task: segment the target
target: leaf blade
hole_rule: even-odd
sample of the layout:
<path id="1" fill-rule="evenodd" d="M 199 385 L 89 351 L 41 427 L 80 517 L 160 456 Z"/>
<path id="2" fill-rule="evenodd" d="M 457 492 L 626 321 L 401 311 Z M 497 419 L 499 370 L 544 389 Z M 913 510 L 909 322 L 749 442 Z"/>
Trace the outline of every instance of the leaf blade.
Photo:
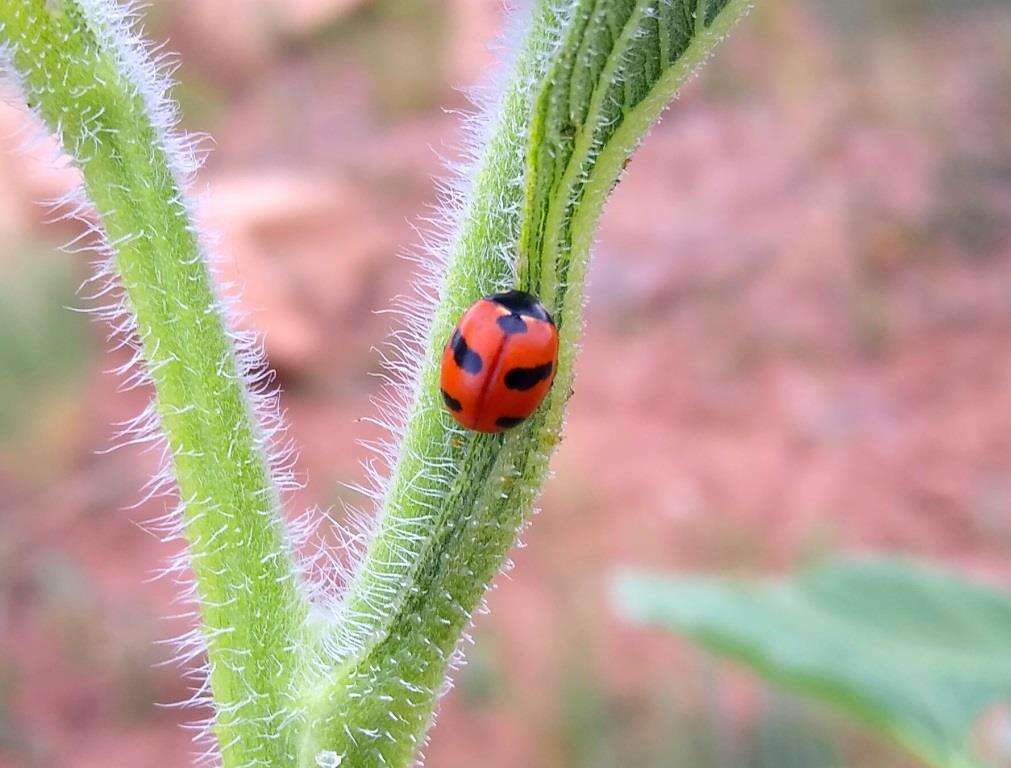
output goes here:
<path id="1" fill-rule="evenodd" d="M 968 747 L 969 729 L 986 706 L 1011 697 L 1011 599 L 997 591 L 969 583 L 945 573 L 899 561 L 875 560 L 841 562 L 813 570 L 789 581 L 752 583 L 718 579 L 685 579 L 627 574 L 618 579 L 615 598 L 623 615 L 637 622 L 658 625 L 685 635 L 711 650 L 742 662 L 766 678 L 837 705 L 878 728 L 926 762 L 941 766 L 975 766 Z"/>

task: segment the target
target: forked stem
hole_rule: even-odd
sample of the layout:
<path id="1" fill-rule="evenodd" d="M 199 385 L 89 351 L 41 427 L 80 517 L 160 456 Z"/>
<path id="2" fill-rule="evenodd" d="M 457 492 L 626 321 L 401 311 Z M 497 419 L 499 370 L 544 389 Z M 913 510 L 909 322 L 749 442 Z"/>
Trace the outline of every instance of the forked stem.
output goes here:
<path id="1" fill-rule="evenodd" d="M 637 143 L 683 83 L 748 5 L 743 0 L 638 0 L 535 0 L 509 84 L 486 118 L 487 140 L 471 171 L 471 190 L 456 217 L 430 325 L 415 332 L 422 342 L 405 385 L 413 396 L 384 488 L 378 529 L 335 616 L 311 612 L 300 585 L 263 446 L 265 427 L 255 419 L 261 399 L 249 382 L 259 359 L 233 346 L 182 191 L 186 152 L 172 128 L 164 84 L 132 31 L 130 12 L 112 0 L 0 0 L 0 40 L 5 58 L 26 99 L 79 166 L 101 222 L 146 369 L 156 389 L 156 412 L 167 441 L 197 585 L 217 720 L 214 728 L 226 768 L 340 765 L 364 768 L 408 765 L 425 737 L 453 653 L 488 584 L 501 568 L 544 480 L 552 451 L 560 439 L 582 319 L 583 287 L 592 236 L 605 201 Z M 458 315 L 480 295 L 515 286 L 539 294 L 558 321 L 561 349 L 554 389 L 536 415 L 503 436 L 462 431 L 442 408 L 437 386 L 440 351 Z"/>

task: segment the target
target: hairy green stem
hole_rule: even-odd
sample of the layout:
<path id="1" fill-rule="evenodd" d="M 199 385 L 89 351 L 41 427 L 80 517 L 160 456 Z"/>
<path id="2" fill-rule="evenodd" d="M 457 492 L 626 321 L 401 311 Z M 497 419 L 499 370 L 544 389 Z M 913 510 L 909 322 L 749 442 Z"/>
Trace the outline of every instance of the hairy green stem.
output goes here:
<path id="1" fill-rule="evenodd" d="M 258 428 L 251 416 L 249 398 L 177 180 L 169 166 L 164 137 L 154 124 L 138 73 L 130 71 L 121 51 L 109 44 L 116 19 L 97 16 L 102 4 L 67 0 L 0 0 L 0 37 L 26 97 L 80 168 L 109 243 L 114 243 L 114 261 L 156 393 L 156 403 L 183 505 L 182 520 L 197 584 L 217 719 L 215 730 L 226 766 L 291 764 L 294 736 L 280 725 L 290 706 L 306 607 L 298 589 L 267 464 L 258 445 Z"/>
<path id="2" fill-rule="evenodd" d="M 350 592 L 348 617 L 358 633 L 350 645 L 349 658 L 336 668 L 332 685 L 317 700 L 305 742 L 306 755 L 329 751 L 359 766 L 401 765 L 409 761 L 426 729 L 448 661 L 489 582 L 501 568 L 546 475 L 549 458 L 560 437 L 581 325 L 584 281 L 592 235 L 606 199 L 635 146 L 678 89 L 747 6 L 743 0 L 722 1 L 719 13 L 695 23 L 693 2 L 587 0 L 574 4 L 541 0 L 488 144 L 451 254 L 401 452 L 386 497 L 381 525 Z M 562 348 L 553 391 L 538 413 L 506 436 L 462 432 L 441 407 L 438 384 L 440 353 L 456 318 L 477 297 L 514 284 L 539 294 L 557 318 Z"/>
<path id="3" fill-rule="evenodd" d="M 233 349 L 174 171 L 175 139 L 164 123 L 162 95 L 114 0 L 0 0 L 0 42 L 25 96 L 78 164 L 103 226 L 150 375 L 180 494 L 186 501 L 181 517 L 198 585 L 217 720 L 215 728 L 225 767 L 339 765 L 367 768 L 408 765 L 423 740 L 456 647 L 488 585 L 501 568 L 544 480 L 551 454 L 560 439 L 582 320 L 583 289 L 592 236 L 605 201 L 637 143 L 683 83 L 746 7 L 748 0 L 535 0 L 510 81 L 495 109 L 448 254 L 440 295 L 421 355 L 406 426 L 397 449 L 377 531 L 335 617 L 311 613 L 298 581 L 240 358 Z M 539 294 L 557 319 L 561 345 L 554 388 L 536 415 L 504 435 L 483 435 L 461 430 L 442 407 L 438 384 L 440 352 L 458 315 L 479 296 L 513 285 Z"/>

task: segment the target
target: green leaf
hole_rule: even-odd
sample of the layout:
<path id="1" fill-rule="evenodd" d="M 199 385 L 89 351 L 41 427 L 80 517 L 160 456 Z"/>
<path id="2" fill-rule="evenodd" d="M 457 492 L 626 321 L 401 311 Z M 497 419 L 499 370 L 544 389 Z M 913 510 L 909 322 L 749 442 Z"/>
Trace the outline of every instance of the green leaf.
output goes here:
<path id="1" fill-rule="evenodd" d="M 886 733 L 927 763 L 948 767 L 977 765 L 969 750 L 971 726 L 987 706 L 1011 697 L 1011 599 L 1009 595 L 921 565 L 896 560 L 874 559 L 835 563 L 787 580 L 761 583 L 712 578 L 677 578 L 626 573 L 617 581 L 616 598 L 621 611 L 632 620 L 664 627 L 686 635 L 707 648 L 747 664 L 764 677 L 795 690 L 831 702 Z"/>

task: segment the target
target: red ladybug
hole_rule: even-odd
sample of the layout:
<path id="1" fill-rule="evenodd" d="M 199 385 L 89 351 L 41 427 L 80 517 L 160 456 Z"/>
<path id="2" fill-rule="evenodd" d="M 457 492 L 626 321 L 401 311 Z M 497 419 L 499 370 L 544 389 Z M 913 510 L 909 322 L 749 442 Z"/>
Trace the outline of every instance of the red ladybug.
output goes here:
<path id="1" fill-rule="evenodd" d="M 468 429 L 488 433 L 500 432 L 518 424 L 533 413 L 547 395 L 555 377 L 558 351 L 558 333 L 553 319 L 536 297 L 523 291 L 513 290 L 481 298 L 462 315 L 445 347 L 441 367 L 441 393 L 446 406 L 459 424 Z"/>

